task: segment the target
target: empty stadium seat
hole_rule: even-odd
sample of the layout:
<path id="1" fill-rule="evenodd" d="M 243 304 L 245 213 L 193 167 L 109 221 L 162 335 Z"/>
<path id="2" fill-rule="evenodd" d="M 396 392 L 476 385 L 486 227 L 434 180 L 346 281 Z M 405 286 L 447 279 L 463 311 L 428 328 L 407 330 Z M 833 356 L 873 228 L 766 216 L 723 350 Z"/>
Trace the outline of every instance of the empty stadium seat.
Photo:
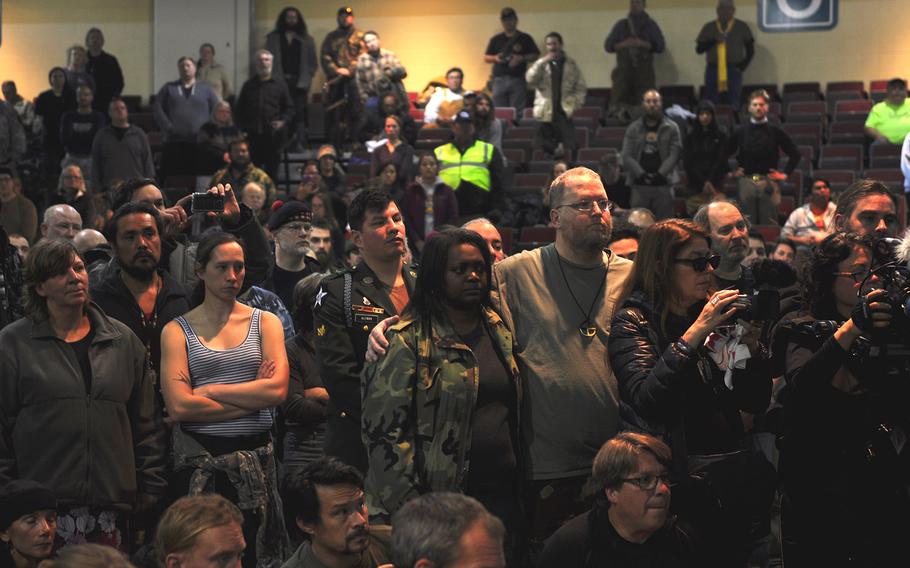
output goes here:
<path id="1" fill-rule="evenodd" d="M 869 113 L 874 103 L 872 101 L 864 99 L 858 99 L 854 100 L 844 100 L 838 101 L 835 108 L 834 119 L 835 122 L 853 121 L 864 122 Z"/>
<path id="2" fill-rule="evenodd" d="M 863 146 L 859 144 L 824 145 L 820 150 L 818 165 L 819 169 L 847 169 L 858 170 L 862 169 L 863 163 Z"/>
<path id="3" fill-rule="evenodd" d="M 870 147 L 870 155 L 869 168 L 889 168 L 900 169 L 901 146 L 886 144 L 872 144 Z"/>
<path id="4" fill-rule="evenodd" d="M 834 122 L 829 125 L 829 135 L 828 140 L 830 144 L 863 144 L 866 138 L 864 126 L 864 123 L 859 121 L 848 121 L 846 122 Z"/>

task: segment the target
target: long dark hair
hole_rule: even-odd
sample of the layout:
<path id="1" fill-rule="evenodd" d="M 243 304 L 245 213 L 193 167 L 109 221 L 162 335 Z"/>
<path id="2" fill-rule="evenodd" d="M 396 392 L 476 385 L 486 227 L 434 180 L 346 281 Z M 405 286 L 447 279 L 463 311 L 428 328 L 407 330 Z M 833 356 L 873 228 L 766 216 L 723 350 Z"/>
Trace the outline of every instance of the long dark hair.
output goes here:
<path id="1" fill-rule="evenodd" d="M 421 256 L 421 263 L 418 272 L 415 287 L 405 314 L 412 319 L 429 318 L 433 316 L 441 317 L 445 314 L 444 298 L 446 291 L 446 268 L 452 247 L 463 244 L 468 244 L 477 248 L 483 256 L 487 278 L 487 296 L 482 305 L 489 305 L 490 280 L 492 260 L 487 243 L 476 232 L 463 229 L 452 229 L 435 235 L 427 240 Z"/>
<path id="2" fill-rule="evenodd" d="M 203 271 L 211 259 L 215 249 L 224 244 L 233 243 L 237 243 L 245 251 L 242 240 L 230 233 L 225 232 L 219 229 L 212 229 L 214 230 L 204 232 L 197 248 L 195 262 L 195 270 L 197 274 Z M 205 297 L 205 284 L 203 280 L 199 278 L 193 290 L 191 297 L 191 305 L 196 306 L 200 305 L 203 301 Z"/>
<path id="3" fill-rule="evenodd" d="M 871 239 L 861 237 L 852 233 L 842 232 L 835 232 L 827 237 L 815 247 L 809 259 L 802 266 L 802 290 L 803 306 L 814 318 L 828 320 L 840 320 L 844 318 L 837 311 L 836 299 L 833 293 L 833 287 L 836 277 L 834 273 L 838 271 L 838 265 L 843 261 L 849 258 L 856 246 L 872 249 Z"/>
<path id="4" fill-rule="evenodd" d="M 298 17 L 298 24 L 291 30 L 302 37 L 306 37 L 307 33 L 307 26 L 304 18 L 301 12 L 295 7 L 290 6 L 283 9 L 278 16 L 275 27 L 276 30 L 281 33 L 285 33 L 288 29 L 285 19 L 287 13 L 291 11 L 296 12 Z"/>
<path id="5" fill-rule="evenodd" d="M 472 113 L 472 119 L 477 133 L 484 132 L 489 128 L 495 118 L 495 106 L 491 97 L 482 92 L 476 94 L 473 104 L 474 108 Z M 490 107 L 490 111 L 488 115 L 484 117 L 479 116 L 476 111 L 476 104 L 481 98 L 489 102 Z"/>
<path id="6" fill-rule="evenodd" d="M 679 219 L 667 219 L 654 224 L 643 232 L 639 240 L 639 247 L 630 277 L 626 282 L 622 295 L 623 301 L 636 291 L 643 292 L 653 311 L 660 316 L 660 332 L 664 334 L 670 304 L 677 295 L 674 282 L 675 259 L 683 247 L 697 237 L 708 240 L 707 232 L 691 221 Z M 621 306 L 622 301 L 616 305 Z"/>

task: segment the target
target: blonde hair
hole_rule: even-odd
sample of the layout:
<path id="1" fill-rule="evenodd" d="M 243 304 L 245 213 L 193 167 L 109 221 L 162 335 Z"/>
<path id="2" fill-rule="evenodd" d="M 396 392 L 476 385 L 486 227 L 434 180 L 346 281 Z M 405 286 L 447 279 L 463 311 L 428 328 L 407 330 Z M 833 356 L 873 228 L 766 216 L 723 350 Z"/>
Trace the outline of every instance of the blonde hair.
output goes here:
<path id="1" fill-rule="evenodd" d="M 242 526 L 243 520 L 242 514 L 235 504 L 218 494 L 206 494 L 179 498 L 169 507 L 159 521 L 155 543 L 158 556 L 162 562 L 170 554 L 187 550 L 195 546 L 198 536 L 206 530 L 234 523 Z"/>

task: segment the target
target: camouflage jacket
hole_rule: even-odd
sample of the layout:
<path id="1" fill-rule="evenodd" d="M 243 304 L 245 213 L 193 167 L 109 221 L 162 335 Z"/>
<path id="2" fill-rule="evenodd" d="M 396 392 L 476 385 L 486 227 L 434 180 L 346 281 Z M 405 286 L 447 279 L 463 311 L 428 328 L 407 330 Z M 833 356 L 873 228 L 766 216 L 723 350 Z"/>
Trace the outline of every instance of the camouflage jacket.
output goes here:
<path id="1" fill-rule="evenodd" d="M 371 516 L 385 521 L 407 501 L 421 494 L 433 491 L 463 491 L 468 472 L 473 413 L 478 391 L 479 368 L 471 350 L 447 323 L 433 317 L 430 331 L 423 320 L 406 319 L 390 328 L 388 334 L 390 343 L 387 354 L 378 361 L 367 366 L 362 373 L 362 436 L 370 459 L 365 485 L 366 498 Z M 494 310 L 484 309 L 485 324 L 493 340 L 494 347 L 506 362 L 513 382 L 520 417 L 521 387 L 519 372 L 513 354 L 512 334 Z"/>

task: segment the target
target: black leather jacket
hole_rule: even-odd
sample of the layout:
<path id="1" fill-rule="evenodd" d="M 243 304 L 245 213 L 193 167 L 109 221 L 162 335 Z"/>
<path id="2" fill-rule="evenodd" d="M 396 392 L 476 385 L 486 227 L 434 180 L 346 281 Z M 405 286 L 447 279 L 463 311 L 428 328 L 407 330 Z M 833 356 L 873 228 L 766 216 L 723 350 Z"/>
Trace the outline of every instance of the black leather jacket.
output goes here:
<path id="1" fill-rule="evenodd" d="M 744 369 L 734 371 L 732 391 L 723 384 L 723 373 L 701 347 L 694 354 L 680 344 L 679 338 L 695 320 L 704 304 L 696 304 L 685 317 L 668 314 L 662 333 L 660 329 L 660 312 L 652 308 L 642 291 L 636 291 L 621 304 L 612 321 L 609 351 L 610 362 L 617 379 L 620 396 L 620 418 L 623 428 L 648 432 L 670 439 L 672 447 L 680 448 L 680 440 L 672 438 L 684 433 L 686 451 L 689 455 L 718 453 L 737 450 L 744 432 L 739 410 L 757 414 L 765 410 L 770 400 L 771 378 L 768 361 L 752 357 Z"/>

